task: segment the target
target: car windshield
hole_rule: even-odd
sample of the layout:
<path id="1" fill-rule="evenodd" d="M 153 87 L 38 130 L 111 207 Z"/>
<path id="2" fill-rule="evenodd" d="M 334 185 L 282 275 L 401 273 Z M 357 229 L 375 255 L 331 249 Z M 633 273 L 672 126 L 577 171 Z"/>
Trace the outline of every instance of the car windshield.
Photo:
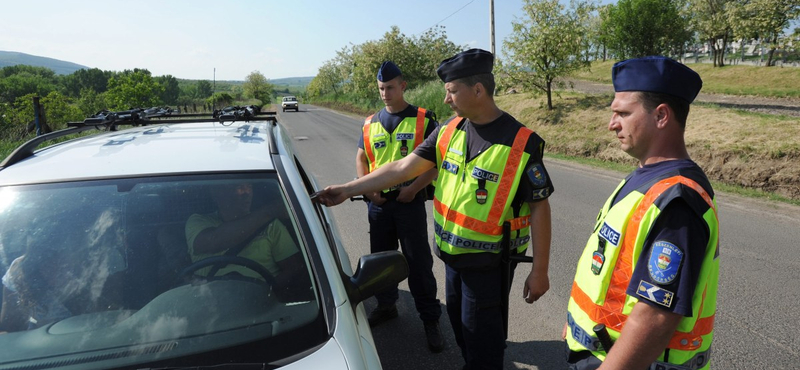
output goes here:
<path id="1" fill-rule="evenodd" d="M 262 358 L 276 361 L 317 346 L 327 339 L 327 330 L 303 237 L 275 173 L 239 175 L 189 176 L 0 187 L 0 272 L 4 288 L 0 333 L 0 368 L 47 368 L 65 366 L 82 369 L 118 367 L 202 353 L 256 343 Z M 216 232 L 230 231 L 225 237 Z"/>
<path id="2" fill-rule="evenodd" d="M 294 97 L 286 97 L 285 96 L 284 101 L 296 101 L 296 98 Z"/>

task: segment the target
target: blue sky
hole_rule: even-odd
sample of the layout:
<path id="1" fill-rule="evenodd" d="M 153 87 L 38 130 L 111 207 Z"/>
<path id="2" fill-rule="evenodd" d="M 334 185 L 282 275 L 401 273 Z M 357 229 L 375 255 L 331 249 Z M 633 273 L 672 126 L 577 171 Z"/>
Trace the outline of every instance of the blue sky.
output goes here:
<path id="1" fill-rule="evenodd" d="M 79 1 L 37 0 L 33 1 L 4 1 L 0 7 L 4 15 L 0 24 L 0 49 L 60 59 L 104 70 L 120 71 L 125 69 L 144 68 L 156 75 L 172 75 L 178 78 L 194 79 L 243 80 L 250 72 L 258 70 L 269 79 L 316 75 L 318 68 L 345 46 L 380 39 L 394 24 L 406 35 L 418 35 L 435 25 L 443 25 L 449 39 L 459 45 L 490 49 L 489 0 L 415 0 L 395 1 L 373 0 L 273 0 L 249 1 L 165 0 L 157 1 L 83 0 Z M 496 52 L 501 53 L 503 39 L 511 33 L 511 23 L 520 13 L 523 0 L 494 0 Z"/>

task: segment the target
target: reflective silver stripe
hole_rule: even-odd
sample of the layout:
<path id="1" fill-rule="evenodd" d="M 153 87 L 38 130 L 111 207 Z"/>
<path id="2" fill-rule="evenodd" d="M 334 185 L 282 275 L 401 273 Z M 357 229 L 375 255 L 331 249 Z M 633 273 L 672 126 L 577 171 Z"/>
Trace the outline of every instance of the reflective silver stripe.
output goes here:
<path id="1" fill-rule="evenodd" d="M 698 353 L 686 362 L 683 364 L 679 365 L 661 362 L 657 361 L 650 365 L 649 370 L 694 370 L 701 369 L 709 363 L 711 350 L 710 349 L 706 351 Z"/>
<path id="2" fill-rule="evenodd" d="M 479 241 L 466 238 L 456 235 L 450 232 L 444 231 L 443 227 L 436 222 L 434 226 L 436 235 L 443 241 L 455 247 L 469 249 L 488 251 L 499 251 L 500 246 L 500 242 L 495 242 Z M 511 240 L 510 248 L 514 249 L 527 244 L 531 237 L 527 235 L 522 237 Z"/>

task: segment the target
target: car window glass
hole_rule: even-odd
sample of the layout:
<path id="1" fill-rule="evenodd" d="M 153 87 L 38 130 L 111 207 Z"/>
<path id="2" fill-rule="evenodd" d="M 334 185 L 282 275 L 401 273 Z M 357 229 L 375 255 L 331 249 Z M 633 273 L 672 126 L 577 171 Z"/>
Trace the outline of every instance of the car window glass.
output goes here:
<path id="1" fill-rule="evenodd" d="M 79 361 L 92 361 L 93 355 L 120 348 L 164 342 L 194 341 L 198 348 L 217 348 L 223 343 L 233 344 L 256 340 L 286 342 L 286 338 L 303 338 L 288 345 L 275 345 L 270 356 L 278 359 L 316 345 L 327 336 L 307 251 L 277 177 L 273 175 L 170 177 L 152 179 L 85 182 L 0 189 L 0 273 L 3 277 L 3 316 L 0 320 L 0 343 L 0 363 L 12 363 L 32 357 L 63 356 Z M 260 226 L 238 246 L 221 240 L 218 251 L 200 253 L 190 247 L 191 233 L 202 234 L 226 225 L 228 208 L 235 202 L 248 203 L 249 210 L 238 215 L 240 221 L 259 210 Z M 45 337 L 48 345 L 35 354 L 22 343 Z M 5 306 L 14 307 L 13 314 L 6 315 Z M 245 226 L 235 226 L 233 231 L 241 233 Z"/>

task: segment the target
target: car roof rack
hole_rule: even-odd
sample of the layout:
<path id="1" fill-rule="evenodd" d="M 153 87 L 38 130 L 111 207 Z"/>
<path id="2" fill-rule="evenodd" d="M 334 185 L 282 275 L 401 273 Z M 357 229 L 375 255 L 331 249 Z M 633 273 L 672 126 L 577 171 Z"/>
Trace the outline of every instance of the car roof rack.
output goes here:
<path id="1" fill-rule="evenodd" d="M 0 163 L 0 170 L 8 167 L 33 155 L 36 148 L 43 143 L 66 136 L 94 129 L 106 131 L 116 131 L 118 126 L 124 125 L 139 126 L 162 124 L 196 123 L 201 122 L 231 123 L 239 121 L 266 120 L 273 124 L 277 123 L 276 112 L 262 112 L 258 106 L 250 105 L 248 106 L 230 106 L 208 113 L 180 114 L 168 107 L 136 108 L 128 110 L 113 112 L 105 110 L 99 112 L 81 122 L 68 122 L 66 129 L 52 132 L 38 136 L 24 143 L 17 148 Z"/>

